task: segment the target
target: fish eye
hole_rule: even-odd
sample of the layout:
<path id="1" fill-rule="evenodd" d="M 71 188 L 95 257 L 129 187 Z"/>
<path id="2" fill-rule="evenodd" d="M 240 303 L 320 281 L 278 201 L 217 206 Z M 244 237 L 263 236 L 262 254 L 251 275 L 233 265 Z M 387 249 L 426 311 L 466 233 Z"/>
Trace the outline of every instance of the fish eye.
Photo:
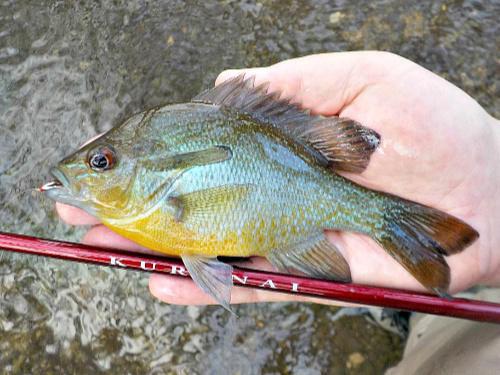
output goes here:
<path id="1" fill-rule="evenodd" d="M 115 164 L 116 158 L 114 151 L 108 148 L 103 147 L 99 147 L 94 149 L 89 153 L 87 161 L 90 168 L 95 171 L 100 172 L 113 168 Z"/>

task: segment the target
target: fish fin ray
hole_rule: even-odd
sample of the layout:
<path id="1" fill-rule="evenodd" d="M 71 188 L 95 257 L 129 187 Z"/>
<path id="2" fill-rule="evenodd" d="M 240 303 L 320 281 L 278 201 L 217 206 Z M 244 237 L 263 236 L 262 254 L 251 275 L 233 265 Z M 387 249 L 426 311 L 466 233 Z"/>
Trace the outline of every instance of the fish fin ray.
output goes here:
<path id="1" fill-rule="evenodd" d="M 262 122 L 276 126 L 314 150 L 313 154 L 332 169 L 338 171 L 362 172 L 367 167 L 371 155 L 378 146 L 380 141 L 380 136 L 374 131 L 361 125 L 357 122 L 346 118 L 340 118 L 336 116 L 326 117 L 319 115 L 310 115 L 310 110 L 299 109 L 299 104 L 290 104 L 290 99 L 280 99 L 281 91 L 267 93 L 269 83 L 262 84 L 254 88 L 254 76 L 244 80 L 244 74 L 241 74 L 197 95 L 192 101 L 220 105 L 247 113 Z"/>
<path id="2" fill-rule="evenodd" d="M 333 170 L 360 173 L 368 166 L 371 155 L 378 146 L 380 142 L 380 136 L 375 131 L 363 126 L 357 122 L 347 118 L 337 117 L 326 117 L 321 120 L 315 122 L 306 127 L 302 126 L 297 131 L 297 137 L 304 140 L 317 150 L 327 161 L 329 167 Z"/>
<path id="3" fill-rule="evenodd" d="M 208 220 L 218 215 L 222 215 L 226 212 L 234 212 L 241 203 L 253 189 L 255 185 L 236 184 L 231 185 L 227 185 L 201 190 L 186 194 L 177 196 L 169 196 L 168 201 L 176 207 L 177 211 L 175 218 L 177 222 Z"/>
<path id="4" fill-rule="evenodd" d="M 394 200 L 384 213 L 385 219 L 384 229 L 374 236 L 375 240 L 395 259 L 400 263 L 421 283 L 430 290 L 443 297 L 449 297 L 449 287 L 451 279 L 450 268 L 443 257 L 459 253 L 473 243 L 480 236 L 476 230 L 461 220 L 439 210 L 410 201 L 398 199 L 398 201 Z"/>
<path id="5" fill-rule="evenodd" d="M 232 286 L 233 288 L 232 276 L 233 266 L 219 261 L 215 258 L 209 258 L 194 254 L 183 254 L 181 257 L 191 277 L 200 289 L 209 295 L 217 302 L 233 314 L 236 315 L 230 305 Z"/>
<path id="6" fill-rule="evenodd" d="M 230 148 L 225 146 L 216 146 L 199 150 L 167 155 L 162 157 L 156 154 L 154 163 L 148 162 L 147 169 L 159 171 L 170 171 L 172 173 L 167 181 L 157 187 L 150 195 L 148 199 L 144 201 L 141 208 L 143 212 L 148 211 L 157 205 L 168 192 L 172 185 L 173 181 L 177 180 L 186 170 L 192 167 L 205 165 L 215 163 L 222 162 L 232 157 L 232 152 Z M 174 196 L 169 196 L 171 203 L 180 205 L 181 202 Z"/>
<path id="7" fill-rule="evenodd" d="M 290 273 L 294 269 L 312 277 L 331 280 L 347 282 L 351 281 L 350 269 L 348 264 L 343 256 L 337 248 L 327 239 L 326 235 L 322 232 L 313 235 L 302 242 L 288 247 L 284 249 L 274 249 L 267 258 L 277 269 Z"/>

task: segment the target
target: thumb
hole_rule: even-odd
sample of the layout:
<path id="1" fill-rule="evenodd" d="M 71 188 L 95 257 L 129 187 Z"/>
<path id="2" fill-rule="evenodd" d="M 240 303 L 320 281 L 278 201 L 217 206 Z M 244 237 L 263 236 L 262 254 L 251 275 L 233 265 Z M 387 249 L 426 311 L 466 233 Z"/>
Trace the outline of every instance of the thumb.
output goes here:
<path id="1" fill-rule="evenodd" d="M 246 79 L 254 75 L 256 86 L 269 81 L 269 92 L 282 91 L 282 98 L 291 98 L 292 103 L 301 104 L 302 108 L 312 109 L 313 114 L 320 114 L 328 116 L 337 115 L 357 97 L 379 75 L 385 73 L 388 63 L 399 65 L 406 60 L 397 56 L 382 52 L 344 52 L 340 53 L 334 53 L 313 55 L 284 61 L 268 67 L 231 70 L 223 71 L 216 80 L 217 85 L 228 79 L 244 73 Z"/>

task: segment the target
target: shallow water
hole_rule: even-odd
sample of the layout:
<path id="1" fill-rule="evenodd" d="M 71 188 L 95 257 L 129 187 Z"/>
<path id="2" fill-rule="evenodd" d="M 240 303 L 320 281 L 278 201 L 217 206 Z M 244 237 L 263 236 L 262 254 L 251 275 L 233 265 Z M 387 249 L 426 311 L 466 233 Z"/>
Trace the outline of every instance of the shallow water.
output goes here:
<path id="1" fill-rule="evenodd" d="M 219 72 L 226 68 L 268 65 L 287 58 L 322 52 L 373 49 L 388 50 L 410 58 L 461 87 L 484 106 L 490 114 L 500 118 L 500 22 L 500 2 L 462 1 L 439 2 L 421 1 L 346 2 L 342 1 L 159 1 L 155 2 L 106 0 L 94 2 L 58 1 L 5 1 L 0 4 L 0 231 L 80 242 L 85 228 L 73 228 L 59 221 L 52 202 L 29 190 L 47 181 L 49 167 L 91 137 L 106 130 L 139 110 L 164 103 L 186 100 L 211 85 Z M 9 374 L 97 374 L 279 374 L 378 374 L 399 359 L 403 340 L 365 321 L 363 317 L 347 317 L 331 322 L 335 308 L 295 303 L 237 306 L 238 320 L 219 307 L 179 307 L 159 303 L 148 294 L 147 275 L 86 265 L 0 252 L 0 372 Z"/>

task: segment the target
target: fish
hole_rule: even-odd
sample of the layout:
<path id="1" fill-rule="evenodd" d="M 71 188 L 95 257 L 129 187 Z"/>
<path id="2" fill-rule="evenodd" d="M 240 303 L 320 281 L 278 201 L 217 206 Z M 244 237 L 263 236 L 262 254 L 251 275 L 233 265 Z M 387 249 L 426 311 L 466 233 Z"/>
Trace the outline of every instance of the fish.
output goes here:
<path id="1" fill-rule="evenodd" d="M 231 311 L 232 266 L 218 257 L 264 256 L 280 272 L 299 273 L 316 278 L 348 282 L 352 281 L 349 265 L 335 245 L 326 238 L 325 230 L 351 231 L 371 237 L 424 286 L 437 295 L 449 298 L 450 269 L 444 257 L 460 253 L 479 237 L 478 232 L 467 223 L 440 210 L 387 193 L 370 189 L 341 176 L 342 172 L 362 173 L 367 167 L 371 156 L 380 144 L 381 136 L 373 130 L 345 117 L 316 115 L 285 98 L 280 98 L 281 92 L 269 92 L 269 82 L 256 86 L 253 78 L 240 75 L 203 92 L 188 102 L 159 106 L 138 113 L 62 160 L 49 170 L 53 180 L 40 189 L 52 200 L 77 207 L 89 213 L 120 235 L 157 252 L 180 257 L 195 283 L 218 303 Z"/>

